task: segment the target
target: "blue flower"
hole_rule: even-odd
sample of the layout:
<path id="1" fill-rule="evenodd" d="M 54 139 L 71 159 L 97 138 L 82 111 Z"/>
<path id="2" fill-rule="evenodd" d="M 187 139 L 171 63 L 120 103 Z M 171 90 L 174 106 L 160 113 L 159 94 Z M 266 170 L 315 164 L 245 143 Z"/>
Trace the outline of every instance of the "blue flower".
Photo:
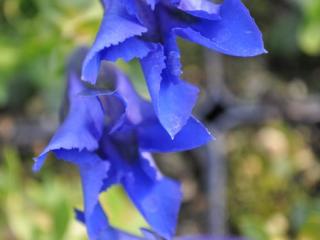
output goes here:
<path id="1" fill-rule="evenodd" d="M 101 25 L 95 41 L 84 62 L 82 73 L 82 78 L 91 83 L 95 83 L 102 60 L 114 61 L 120 58 L 129 61 L 134 58 L 140 59 L 142 67 L 147 83 L 155 112 L 161 124 L 173 138 L 183 127 L 189 119 L 198 94 L 198 88 L 180 79 L 181 71 L 180 54 L 176 39 L 178 37 L 194 42 L 221 53 L 236 56 L 245 57 L 258 55 L 266 52 L 264 48 L 261 33 L 244 5 L 238 0 L 226 0 L 221 4 L 215 4 L 207 0 L 102 0 L 105 11 Z"/>
<path id="2" fill-rule="evenodd" d="M 124 74 L 111 65 L 104 65 L 97 86 L 101 85 L 106 86 L 114 85 L 113 90 L 102 88 L 87 87 L 80 79 L 73 66 L 68 75 L 68 94 L 69 110 L 62 124 L 58 129 L 48 145 L 35 161 L 34 171 L 40 170 L 49 152 L 53 152 L 57 158 L 75 164 L 79 169 L 82 183 L 84 199 L 84 214 L 86 221 L 87 229 L 90 239 L 98 239 L 94 214 L 99 204 L 98 200 L 99 194 L 114 184 L 121 184 L 135 205 L 155 232 L 168 240 L 174 235 L 177 217 L 181 199 L 180 184 L 162 175 L 157 168 L 151 157 L 150 152 L 170 152 L 181 151 L 194 148 L 206 143 L 213 138 L 201 123 L 193 117 L 189 118 L 186 124 L 173 141 L 159 122 L 150 103 L 140 97 L 134 90 L 130 82 Z"/>

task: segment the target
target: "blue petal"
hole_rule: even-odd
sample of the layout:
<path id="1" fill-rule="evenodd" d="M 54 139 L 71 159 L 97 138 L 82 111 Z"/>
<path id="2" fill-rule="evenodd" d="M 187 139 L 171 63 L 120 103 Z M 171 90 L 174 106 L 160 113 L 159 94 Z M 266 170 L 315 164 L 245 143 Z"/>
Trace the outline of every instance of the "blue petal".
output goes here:
<path id="1" fill-rule="evenodd" d="M 212 20 L 216 20 L 220 18 L 219 13 L 220 8 L 218 4 L 215 4 L 207 0 L 180 0 L 178 7 L 181 10 L 193 16 L 207 19 Z"/>
<path id="2" fill-rule="evenodd" d="M 180 80 L 175 83 L 161 83 L 161 89 L 159 95 L 158 115 L 161 123 L 168 132 L 173 140 L 176 135 L 185 125 L 191 114 L 194 105 L 198 96 L 198 89 L 192 85 L 184 82 Z M 188 99 L 188 101 L 185 100 Z"/>
<path id="3" fill-rule="evenodd" d="M 162 125 L 166 128 L 170 128 L 169 133 L 172 139 L 173 139 L 186 123 L 192 113 L 192 109 L 195 104 L 196 100 L 198 96 L 198 88 L 181 80 L 180 76 L 182 72 L 181 67 L 180 58 L 180 54 L 179 49 L 174 36 L 170 32 L 165 39 L 164 45 L 166 60 L 166 67 L 162 73 L 162 78 L 159 96 L 159 119 Z"/>
<path id="4" fill-rule="evenodd" d="M 102 159 L 95 154 L 87 151 L 65 150 L 56 150 L 54 152 L 57 158 L 65 160 L 70 162 L 78 166 L 80 173 L 82 184 L 84 201 L 85 209 L 85 217 L 90 218 L 95 208 L 98 203 L 99 194 L 103 186 L 103 180 L 107 178 L 110 165 L 108 161 Z"/>
<path id="5" fill-rule="evenodd" d="M 105 126 L 105 130 L 110 132 L 111 133 L 115 131 L 119 128 L 121 128 L 124 123 L 126 119 L 126 103 L 122 97 L 116 93 L 115 93 L 111 95 L 100 96 L 100 100 L 103 105 L 105 112 L 106 117 Z"/>
<path id="6" fill-rule="evenodd" d="M 62 124 L 58 129 L 48 145 L 36 160 L 33 169 L 35 171 L 39 171 L 45 161 L 47 154 L 51 151 L 62 149 L 68 150 L 75 149 L 79 151 L 84 150 L 92 151 L 98 149 L 98 142 L 102 134 L 104 118 L 104 113 L 102 108 L 98 99 L 94 97 L 87 97 L 77 94 L 83 87 L 76 75 L 72 74 L 69 80 L 69 87 L 70 107 L 68 115 Z"/>
<path id="7" fill-rule="evenodd" d="M 161 0 L 146 0 L 147 4 L 149 4 L 153 10 L 155 9 L 155 5 Z"/>
<path id="8" fill-rule="evenodd" d="M 145 58 L 141 59 L 141 63 L 144 74 L 145 75 L 150 94 L 155 110 L 158 116 L 158 102 L 160 89 L 162 78 L 162 73 L 165 67 L 166 67 L 165 62 L 165 58 L 163 48 L 159 43 L 156 50 L 149 53 Z"/>
<path id="9" fill-rule="evenodd" d="M 132 171 L 132 176 L 129 175 L 124 178 L 123 183 L 125 189 L 132 200 L 138 209 L 155 232 L 167 239 L 170 239 L 175 233 L 176 224 L 182 196 L 181 195 L 180 185 L 176 182 L 168 178 L 161 176 L 153 166 L 147 166 L 147 164 L 151 164 L 145 159 L 141 159 L 143 162 L 136 166 Z M 149 177 L 156 173 L 155 178 Z"/>
<path id="10" fill-rule="evenodd" d="M 221 20 L 214 21 L 206 20 L 201 20 L 186 28 L 185 26 L 174 29 L 175 33 L 181 37 L 197 43 L 222 53 L 235 56 L 245 57 L 258 55 L 266 52 L 263 45 L 262 35 L 246 7 L 242 4 L 240 0 L 225 0 L 221 7 L 220 12 Z"/>
<path id="11" fill-rule="evenodd" d="M 152 152 L 173 152 L 189 150 L 200 146 L 207 143 L 213 139 L 212 135 L 208 131 L 198 120 L 191 116 L 187 123 L 175 137 L 173 140 L 169 137 L 165 130 L 159 123 L 157 119 L 148 119 L 141 123 L 138 128 L 139 144 L 141 149 L 145 151 Z"/>
<path id="12" fill-rule="evenodd" d="M 123 99 L 126 103 L 126 116 L 130 123 L 134 125 L 137 125 L 147 118 L 155 118 L 155 116 L 153 108 L 150 102 L 149 102 L 145 100 L 140 96 L 138 94 L 135 90 L 132 84 L 128 78 L 124 73 L 120 71 L 115 69 L 116 76 L 117 80 L 116 85 L 116 91 Z"/>
<path id="13" fill-rule="evenodd" d="M 115 61 L 120 58 L 121 58 L 126 61 L 130 61 L 134 58 L 142 58 L 146 56 L 149 52 L 155 48 L 155 44 L 144 41 L 139 39 L 135 37 L 131 37 L 119 44 L 106 48 L 100 52 L 101 60 Z"/>
<path id="14" fill-rule="evenodd" d="M 82 211 L 76 210 L 76 216 L 77 220 L 85 224 L 88 232 L 89 238 L 91 240 L 98 240 L 117 239 L 116 234 L 110 226 L 107 218 L 100 204 L 97 204 L 90 218 L 88 219 Z"/>
<path id="15" fill-rule="evenodd" d="M 147 81 L 147 83 L 154 107 L 156 115 L 157 115 L 161 124 L 168 132 L 172 139 L 177 134 L 186 123 L 190 116 L 198 94 L 198 89 L 192 85 L 184 82 L 177 77 L 180 73 L 180 65 L 177 59 L 179 59 L 179 54 L 177 50 L 172 50 L 167 57 L 167 61 L 162 45 L 158 45 L 157 50 L 152 52 L 146 57 L 141 60 L 142 67 Z"/>
<path id="16" fill-rule="evenodd" d="M 101 61 L 102 60 L 101 51 L 112 46 L 115 46 L 134 36 L 139 36 L 143 33 L 147 31 L 147 29 L 132 19 L 129 19 L 126 13 L 126 7 L 123 1 L 112 1 L 112 4 L 110 4 L 110 10 L 108 7 L 105 13 L 98 33 L 96 39 L 87 56 L 84 62 L 82 72 L 82 79 L 83 79 L 93 84 L 95 83 L 98 75 Z"/>
<path id="17" fill-rule="evenodd" d="M 144 238 L 142 239 L 149 240 L 153 240 L 164 239 L 156 233 L 151 230 L 147 229 L 141 229 L 141 233 L 142 231 Z"/>
<path id="18" fill-rule="evenodd" d="M 104 119 L 104 131 L 111 133 L 115 131 L 121 127 L 124 123 L 126 120 L 126 111 L 127 105 L 122 96 L 121 96 L 116 92 L 118 91 L 112 91 L 96 89 L 87 89 L 81 93 L 85 96 L 96 97 L 98 98 L 102 108 L 105 116 Z"/>

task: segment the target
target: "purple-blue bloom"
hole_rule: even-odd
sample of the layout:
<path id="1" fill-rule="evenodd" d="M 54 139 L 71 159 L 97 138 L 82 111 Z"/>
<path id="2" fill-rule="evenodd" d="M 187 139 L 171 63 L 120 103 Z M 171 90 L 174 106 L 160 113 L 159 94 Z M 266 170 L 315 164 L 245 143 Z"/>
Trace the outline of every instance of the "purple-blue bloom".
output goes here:
<path id="1" fill-rule="evenodd" d="M 176 40 L 179 37 L 194 42 L 221 53 L 236 56 L 245 57 L 258 55 L 266 52 L 263 46 L 262 35 L 245 6 L 238 0 L 226 0 L 221 4 L 215 4 L 207 0 L 102 0 L 105 11 L 101 25 L 95 41 L 84 62 L 82 73 L 82 78 L 91 83 L 95 83 L 99 72 L 100 65 L 102 60 L 114 61 L 120 58 L 129 61 L 134 58 L 139 58 L 147 82 L 155 113 L 161 124 L 167 131 L 172 138 L 187 124 L 198 95 L 198 88 L 180 79 L 181 72 L 180 53 Z"/>
<path id="2" fill-rule="evenodd" d="M 138 95 L 125 75 L 114 67 L 110 65 L 104 65 L 101 72 L 106 74 L 99 77 L 100 81 L 97 85 L 115 85 L 114 90 L 88 87 L 80 81 L 79 76 L 73 67 L 69 70 L 67 91 L 69 106 L 68 113 L 48 145 L 35 161 L 34 171 L 40 170 L 49 152 L 53 152 L 57 158 L 73 163 L 79 168 L 82 183 L 84 199 L 84 216 L 90 239 L 99 239 L 100 233 L 97 229 L 95 213 L 99 207 L 98 198 L 100 193 L 106 190 L 114 184 L 121 184 L 134 204 L 155 232 L 166 239 L 170 239 L 175 233 L 176 222 L 181 200 L 180 185 L 175 181 L 163 176 L 157 168 L 150 154 L 152 152 L 168 152 L 188 150 L 209 142 L 213 138 L 203 125 L 193 117 L 189 118 L 186 124 L 176 136 L 173 141 L 160 123 L 154 112 L 152 105 Z M 108 79 L 103 77 L 108 75 Z"/>

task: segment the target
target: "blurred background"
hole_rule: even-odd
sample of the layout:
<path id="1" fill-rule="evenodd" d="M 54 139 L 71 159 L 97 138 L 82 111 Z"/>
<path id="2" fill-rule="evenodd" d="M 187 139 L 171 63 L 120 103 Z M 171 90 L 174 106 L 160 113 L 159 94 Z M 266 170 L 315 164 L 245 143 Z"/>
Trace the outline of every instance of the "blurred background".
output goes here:
<path id="1" fill-rule="evenodd" d="M 244 236 L 254 240 L 284 240 L 288 239 L 307 240 L 320 240 L 320 17 L 320 0 L 248 0 L 243 2 L 247 5 L 264 35 L 265 43 L 269 54 L 251 59 L 241 59 L 218 55 L 194 44 L 180 41 L 184 71 L 183 78 L 201 87 L 201 94 L 195 113 L 217 137 L 216 141 L 196 151 L 156 156 L 157 161 L 164 173 L 183 182 L 184 197 L 179 221 L 178 234 L 207 233 Z M 92 43 L 103 13 L 98 1 L 78 0 L 0 0 L 0 240 L 38 240 L 85 239 L 85 229 L 73 219 L 73 207 L 82 206 L 81 189 L 76 169 L 65 163 L 51 158 L 38 175 L 31 172 L 32 160 L 45 146 L 59 123 L 59 112 L 65 85 L 65 63 L 74 47 Z M 133 233 L 144 222 L 120 188 L 114 187 L 102 197 L 105 207 L 110 215 L 112 224 Z M 130 75 L 140 93 L 148 97 L 139 65 L 136 61 L 129 64 L 119 61 L 118 65 Z"/>

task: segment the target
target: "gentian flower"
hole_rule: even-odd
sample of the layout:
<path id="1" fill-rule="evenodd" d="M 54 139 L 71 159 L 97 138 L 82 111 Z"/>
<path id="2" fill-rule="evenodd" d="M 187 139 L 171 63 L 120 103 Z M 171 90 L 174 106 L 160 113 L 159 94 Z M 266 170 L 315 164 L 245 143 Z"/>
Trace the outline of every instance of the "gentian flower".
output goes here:
<path id="1" fill-rule="evenodd" d="M 114 67 L 109 65 L 104 65 L 97 85 L 112 85 L 112 75 L 114 79 L 115 90 L 88 87 L 80 80 L 75 68 L 72 64 L 68 76 L 68 87 L 67 93 L 69 104 L 68 114 L 48 145 L 35 161 L 34 170 L 38 171 L 42 166 L 49 152 L 53 152 L 57 158 L 67 161 L 78 166 L 82 183 L 84 199 L 84 216 L 90 239 L 100 239 L 101 232 L 96 224 L 97 219 L 95 213 L 99 207 L 98 198 L 100 193 L 106 190 L 114 184 L 121 184 L 134 204 L 155 232 L 166 239 L 170 239 L 174 235 L 177 216 L 181 200 L 180 184 L 162 175 L 156 166 L 150 154 L 152 152 L 164 152 L 181 151 L 194 148 L 206 143 L 213 138 L 201 123 L 193 117 L 189 118 L 186 124 L 176 136 L 173 141 L 160 123 L 153 110 L 151 103 L 141 98 L 135 91 L 125 75 Z M 79 60 L 78 53 L 74 58 Z M 108 76 L 107 80 L 104 76 Z"/>
<path id="2" fill-rule="evenodd" d="M 84 62 L 81 78 L 93 84 L 95 84 L 102 60 L 114 61 L 120 58 L 129 61 L 134 58 L 139 58 L 147 83 L 155 112 L 161 124 L 173 139 L 188 121 L 198 94 L 198 88 L 180 79 L 181 71 L 180 54 L 176 39 L 178 37 L 200 44 L 208 48 L 221 53 L 235 56 L 246 57 L 258 55 L 266 52 L 264 48 L 261 33 L 244 5 L 238 0 L 224 0 L 222 4 L 215 4 L 207 0 L 103 0 L 104 14 L 102 22 L 94 43 Z"/>

